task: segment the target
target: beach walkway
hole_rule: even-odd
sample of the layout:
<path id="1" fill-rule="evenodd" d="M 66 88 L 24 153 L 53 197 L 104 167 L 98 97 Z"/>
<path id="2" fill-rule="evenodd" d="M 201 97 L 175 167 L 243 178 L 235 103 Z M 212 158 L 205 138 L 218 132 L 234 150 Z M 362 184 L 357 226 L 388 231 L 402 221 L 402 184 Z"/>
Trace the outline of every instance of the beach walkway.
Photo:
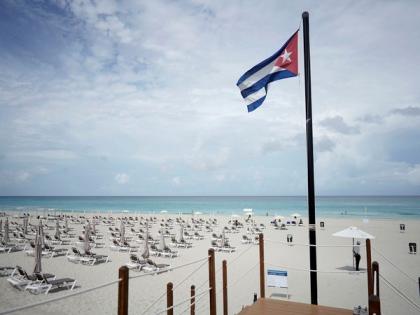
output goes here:
<path id="1" fill-rule="evenodd" d="M 275 299 L 265 298 L 260 298 L 254 304 L 247 307 L 242 310 L 238 315 L 274 315 L 272 314 L 284 315 L 350 315 L 354 313 L 350 310 L 325 306 L 307 304 L 303 303 L 293 302 Z"/>

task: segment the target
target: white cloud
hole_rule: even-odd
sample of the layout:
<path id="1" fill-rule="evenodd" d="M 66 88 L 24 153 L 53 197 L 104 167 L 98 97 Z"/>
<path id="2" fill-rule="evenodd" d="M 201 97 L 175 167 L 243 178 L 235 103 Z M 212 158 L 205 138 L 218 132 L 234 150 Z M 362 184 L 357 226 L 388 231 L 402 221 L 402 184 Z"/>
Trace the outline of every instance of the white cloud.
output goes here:
<path id="1" fill-rule="evenodd" d="M 120 173 L 116 174 L 114 178 L 117 183 L 121 185 L 127 184 L 130 180 L 130 176 L 128 174 L 124 173 Z"/>

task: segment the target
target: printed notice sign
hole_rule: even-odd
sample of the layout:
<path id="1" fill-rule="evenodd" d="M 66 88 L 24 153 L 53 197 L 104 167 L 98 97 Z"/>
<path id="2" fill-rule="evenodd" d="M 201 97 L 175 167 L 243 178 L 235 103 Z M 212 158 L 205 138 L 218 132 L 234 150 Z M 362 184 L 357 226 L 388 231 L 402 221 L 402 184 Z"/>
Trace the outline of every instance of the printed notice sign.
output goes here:
<path id="1" fill-rule="evenodd" d="M 267 272 L 267 286 L 269 287 L 288 288 L 288 282 L 287 278 L 288 274 L 287 271 L 282 270 L 278 270 L 268 269 Z"/>

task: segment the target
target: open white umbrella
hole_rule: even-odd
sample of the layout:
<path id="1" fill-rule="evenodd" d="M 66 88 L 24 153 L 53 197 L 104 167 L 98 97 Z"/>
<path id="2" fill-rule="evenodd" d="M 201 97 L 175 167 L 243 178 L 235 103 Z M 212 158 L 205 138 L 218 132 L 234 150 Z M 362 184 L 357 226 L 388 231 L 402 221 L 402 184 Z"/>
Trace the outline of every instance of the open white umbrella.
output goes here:
<path id="1" fill-rule="evenodd" d="M 302 214 L 297 213 L 293 213 L 292 215 L 291 213 L 291 217 L 295 218 L 295 219 L 302 216 L 300 215 Z"/>
<path id="2" fill-rule="evenodd" d="M 254 210 L 250 208 L 247 208 L 243 209 L 243 212 L 248 213 L 252 213 L 253 211 Z"/>
<path id="3" fill-rule="evenodd" d="M 348 238 L 352 238 L 353 245 L 354 247 L 354 239 L 374 239 L 375 237 L 367 232 L 363 231 L 358 228 L 354 226 L 351 226 L 341 231 L 339 231 L 331 235 L 338 237 Z M 354 264 L 354 258 L 353 260 L 353 266 Z"/>

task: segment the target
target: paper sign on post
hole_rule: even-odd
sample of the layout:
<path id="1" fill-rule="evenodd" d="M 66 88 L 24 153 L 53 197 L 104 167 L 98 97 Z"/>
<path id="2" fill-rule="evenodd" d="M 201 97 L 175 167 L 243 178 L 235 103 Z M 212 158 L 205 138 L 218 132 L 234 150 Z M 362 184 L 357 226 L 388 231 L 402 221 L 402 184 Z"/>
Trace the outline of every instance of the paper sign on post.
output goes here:
<path id="1" fill-rule="evenodd" d="M 269 287 L 288 288 L 288 282 L 287 278 L 288 274 L 287 271 L 282 270 L 278 270 L 268 269 L 267 272 L 267 286 Z"/>

